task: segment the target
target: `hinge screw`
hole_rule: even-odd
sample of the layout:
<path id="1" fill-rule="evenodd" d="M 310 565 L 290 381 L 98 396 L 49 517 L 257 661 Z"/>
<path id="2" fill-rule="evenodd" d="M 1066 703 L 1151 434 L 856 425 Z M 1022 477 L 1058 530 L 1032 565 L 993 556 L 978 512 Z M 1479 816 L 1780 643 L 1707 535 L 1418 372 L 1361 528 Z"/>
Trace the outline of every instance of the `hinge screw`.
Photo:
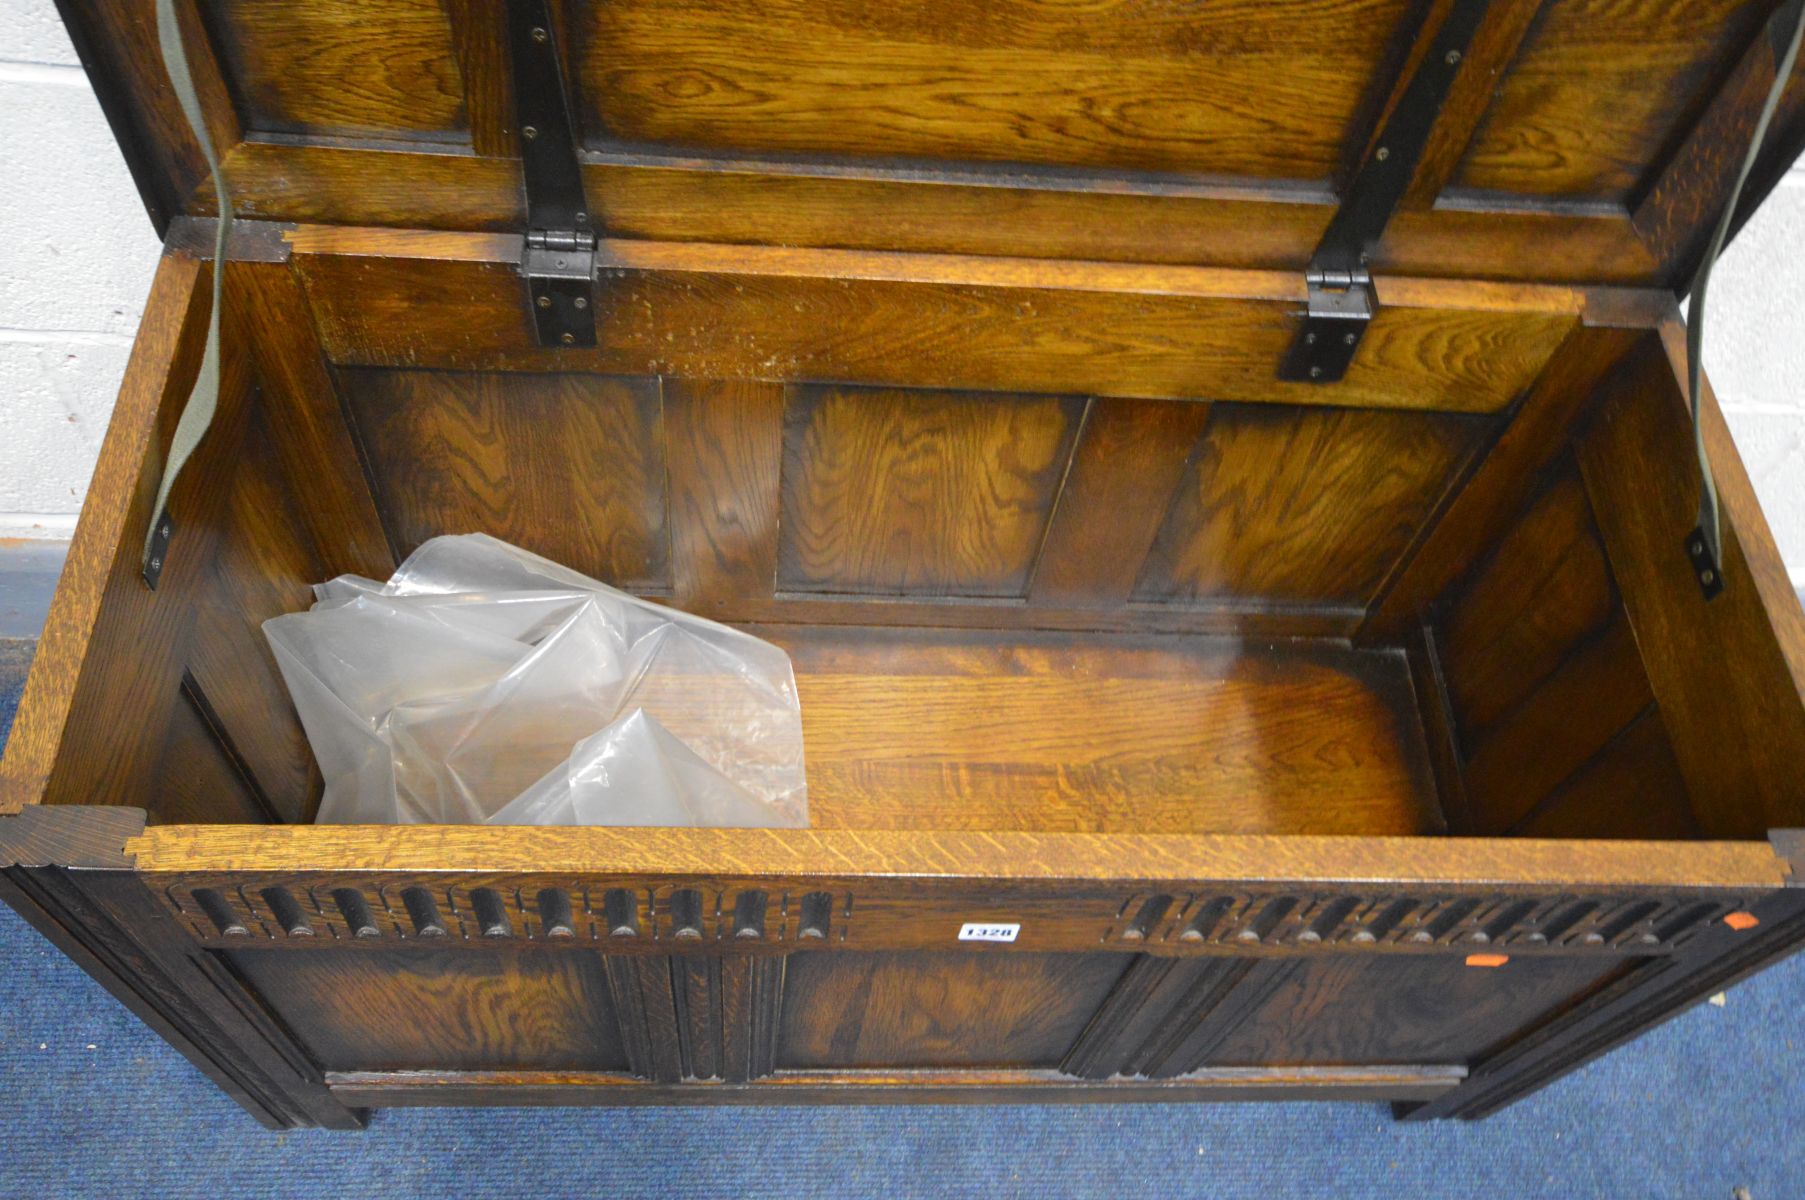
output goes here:
<path id="1" fill-rule="evenodd" d="M 579 225 L 587 224 L 589 218 L 586 212 L 579 211 L 575 215 L 575 223 Z"/>
<path id="2" fill-rule="evenodd" d="M 542 27 L 534 27 L 531 31 L 531 37 L 536 42 L 542 43 L 548 41 L 548 31 Z"/>
<path id="3" fill-rule="evenodd" d="M 1311 378 L 1320 378 L 1323 373 L 1322 367 L 1313 365 L 1309 371 Z"/>
<path id="4" fill-rule="evenodd" d="M 1459 50 L 1449 50 L 1445 57 L 1445 62 L 1450 66 L 1456 65 L 1461 61 L 1462 55 Z"/>
<path id="5" fill-rule="evenodd" d="M 1352 333 L 1348 333 L 1344 335 L 1344 344 L 1350 346 L 1354 345 L 1356 341 L 1356 335 Z"/>
<path id="6" fill-rule="evenodd" d="M 1700 540 L 1694 540 L 1690 546 L 1690 550 L 1693 555 L 1702 555 L 1705 550 L 1704 543 Z"/>
<path id="7" fill-rule="evenodd" d="M 1381 146 L 1376 149 L 1375 156 L 1376 160 L 1382 162 L 1387 160 L 1390 156 L 1389 147 Z"/>
<path id="8" fill-rule="evenodd" d="M 1716 578 L 1714 571 L 1709 568 L 1700 572 L 1700 579 L 1703 584 L 1708 586 L 1714 583 Z"/>
<path id="9" fill-rule="evenodd" d="M 150 566 L 153 571 L 160 570 L 162 564 L 160 558 L 153 558 L 151 561 Z"/>
<path id="10" fill-rule="evenodd" d="M 170 525 L 166 522 L 161 527 L 159 532 L 161 536 L 166 537 L 170 536 Z"/>
<path id="11" fill-rule="evenodd" d="M 1316 336 L 1314 332 L 1306 332 L 1305 337 L 1305 344 L 1309 345 L 1314 343 L 1316 340 Z"/>
<path id="12" fill-rule="evenodd" d="M 542 309 L 549 309 L 552 305 L 552 299 L 547 295 L 540 295 L 536 302 L 538 307 Z"/>
<path id="13" fill-rule="evenodd" d="M 568 345 L 573 344 L 575 340 L 574 334 L 568 331 L 560 334 L 560 340 L 563 344 Z"/>
<path id="14" fill-rule="evenodd" d="M 522 128 L 522 136 L 528 140 L 532 140 L 536 138 L 538 132 L 536 127 L 528 125 Z"/>
<path id="15" fill-rule="evenodd" d="M 580 310 L 588 308 L 588 300 L 586 297 L 578 296 L 573 299 L 573 306 Z"/>

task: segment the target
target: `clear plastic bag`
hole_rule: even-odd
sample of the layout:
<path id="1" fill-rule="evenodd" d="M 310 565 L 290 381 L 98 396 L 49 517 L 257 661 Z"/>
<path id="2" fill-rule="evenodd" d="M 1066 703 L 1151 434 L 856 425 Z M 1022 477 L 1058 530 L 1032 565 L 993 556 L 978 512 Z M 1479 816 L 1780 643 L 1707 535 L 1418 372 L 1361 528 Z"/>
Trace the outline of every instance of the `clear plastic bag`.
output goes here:
<path id="1" fill-rule="evenodd" d="M 804 827 L 807 813 L 801 720 L 791 663 L 780 648 L 720 624 L 643 601 L 484 534 L 432 538 L 411 555 L 386 584 L 347 575 L 316 586 L 312 610 L 267 620 L 265 631 L 325 779 L 321 823 L 482 823 L 498 825 L 582 824 L 639 826 Z"/>

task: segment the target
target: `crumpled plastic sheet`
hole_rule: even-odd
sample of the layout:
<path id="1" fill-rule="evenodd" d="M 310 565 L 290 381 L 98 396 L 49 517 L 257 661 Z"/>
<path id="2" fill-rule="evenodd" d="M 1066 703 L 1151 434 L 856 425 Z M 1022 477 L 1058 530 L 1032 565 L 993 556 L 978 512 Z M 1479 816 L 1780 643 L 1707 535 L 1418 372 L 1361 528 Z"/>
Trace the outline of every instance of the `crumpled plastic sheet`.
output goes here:
<path id="1" fill-rule="evenodd" d="M 490 536 L 477 534 L 435 537 L 410 555 L 386 584 L 350 575 L 317 585 L 312 610 L 272 618 L 263 627 L 323 774 L 322 823 L 481 823 L 495 825 L 585 824 L 627 826 L 806 827 L 807 805 L 800 709 L 790 659 L 781 648 L 728 627 L 633 597 Z"/>

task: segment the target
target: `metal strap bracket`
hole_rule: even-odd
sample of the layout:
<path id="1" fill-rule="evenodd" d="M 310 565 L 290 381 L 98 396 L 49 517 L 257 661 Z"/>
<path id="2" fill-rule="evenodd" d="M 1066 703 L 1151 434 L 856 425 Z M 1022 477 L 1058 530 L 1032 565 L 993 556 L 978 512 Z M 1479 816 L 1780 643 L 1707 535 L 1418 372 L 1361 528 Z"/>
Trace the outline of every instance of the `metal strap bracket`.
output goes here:
<path id="1" fill-rule="evenodd" d="M 1369 270 L 1372 256 L 1395 209 L 1408 190 L 1436 122 L 1489 5 L 1489 0 L 1455 0 L 1390 112 L 1373 147 L 1348 186 L 1305 271 L 1309 297 L 1300 328 L 1278 371 L 1281 380 L 1322 384 L 1342 379 L 1378 306 Z"/>
<path id="2" fill-rule="evenodd" d="M 1370 276 L 1364 269 L 1357 271 L 1329 271 L 1313 267 L 1306 272 L 1308 296 L 1303 325 L 1280 368 L 1280 379 L 1311 382 L 1333 381 L 1343 376 L 1377 307 Z"/>
<path id="3" fill-rule="evenodd" d="M 597 237 L 584 194 L 570 109 L 565 91 L 564 74 L 548 0 L 507 0 L 508 37 L 527 217 L 520 264 L 539 346 L 593 346 L 597 343 L 594 304 Z"/>

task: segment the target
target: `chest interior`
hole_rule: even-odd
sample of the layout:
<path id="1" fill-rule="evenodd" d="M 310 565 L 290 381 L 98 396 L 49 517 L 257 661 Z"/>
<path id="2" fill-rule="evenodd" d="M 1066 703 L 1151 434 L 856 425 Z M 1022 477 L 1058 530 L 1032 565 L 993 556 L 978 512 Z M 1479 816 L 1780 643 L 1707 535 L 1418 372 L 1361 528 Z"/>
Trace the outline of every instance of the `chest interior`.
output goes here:
<path id="1" fill-rule="evenodd" d="M 1721 598 L 1705 600 L 1684 550 L 1697 488 L 1670 290 L 1696 260 L 1718 178 L 1698 148 L 1731 136 L 1768 47 L 1772 6 L 1548 3 L 1064 6 L 1019 2 L 892 9 L 780 2 L 520 5 L 209 3 L 183 9 L 201 97 L 239 219 L 225 281 L 225 377 L 219 417 L 171 502 L 176 525 L 158 589 L 145 589 L 136 562 L 165 448 L 204 337 L 213 188 L 144 44 L 146 10 L 76 1 L 68 6 L 169 247 L 84 522 L 65 632 L 49 634 L 8 767 L 48 802 L 141 804 L 157 823 L 307 822 L 318 800 L 318 776 L 258 628 L 334 573 L 377 575 L 435 534 L 487 531 L 620 587 L 755 631 L 791 652 L 801 693 L 813 824 L 826 829 L 1742 838 L 1803 817 L 1774 764 L 1805 738 L 1789 632 L 1800 620 L 1713 408 L 1706 415 L 1733 501 Z M 595 255 L 577 344 L 548 339 L 527 259 L 536 201 L 525 125 L 551 87 Z M 1337 216 L 1410 137 L 1417 142 L 1363 261 L 1375 310 L 1329 380 L 1290 372 Z M 521 92 L 520 8 L 546 25 L 553 80 Z M 1452 69 L 1427 104 L 1411 86 L 1433 51 Z"/>

